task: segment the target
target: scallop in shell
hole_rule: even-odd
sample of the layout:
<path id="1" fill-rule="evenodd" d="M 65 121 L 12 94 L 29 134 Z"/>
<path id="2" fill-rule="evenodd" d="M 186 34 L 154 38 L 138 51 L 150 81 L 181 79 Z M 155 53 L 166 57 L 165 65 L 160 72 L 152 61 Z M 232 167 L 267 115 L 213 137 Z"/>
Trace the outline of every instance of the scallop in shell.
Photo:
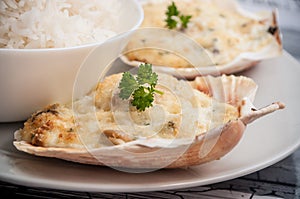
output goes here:
<path id="1" fill-rule="evenodd" d="M 97 88 L 94 94 L 96 102 L 100 96 L 101 102 L 98 106 L 100 117 L 98 119 L 100 127 L 102 121 L 105 129 L 100 135 L 107 137 L 111 144 L 99 146 L 93 145 L 89 146 L 81 143 L 88 142 L 97 143 L 99 138 L 95 136 L 93 123 L 89 120 L 83 120 L 83 122 L 78 124 L 78 128 L 83 128 L 86 140 L 82 139 L 75 134 L 74 129 L 76 128 L 72 114 L 72 109 L 63 105 L 55 105 L 46 107 L 45 109 L 34 114 L 28 119 L 23 128 L 15 132 L 15 139 L 13 143 L 16 148 L 21 151 L 39 156 L 52 157 L 85 164 L 100 165 L 122 168 L 141 169 L 177 168 L 193 166 L 220 159 L 231 151 L 239 142 L 243 135 L 248 124 L 261 117 L 277 110 L 284 108 L 283 103 L 277 102 L 258 110 L 253 106 L 252 101 L 254 100 L 257 87 L 256 83 L 252 79 L 241 76 L 229 76 L 225 75 L 218 77 L 208 76 L 202 77 L 198 77 L 193 81 L 178 80 L 168 75 L 161 74 L 160 82 L 167 81 L 172 87 L 182 92 L 186 89 L 180 90 L 181 82 L 187 83 L 199 97 L 210 98 L 229 105 L 219 107 L 228 107 L 229 110 L 237 110 L 237 115 L 232 119 L 227 120 L 201 133 L 195 132 L 195 135 L 184 137 L 145 136 L 140 136 L 133 134 L 129 134 L 125 131 L 113 129 L 114 126 L 110 124 L 112 120 L 117 118 L 117 113 L 114 117 L 104 117 L 108 112 L 104 112 L 99 107 L 109 109 L 104 98 L 110 99 L 108 101 L 115 103 L 115 99 L 106 92 L 113 87 L 112 82 L 118 82 L 120 79 L 120 75 L 114 75 L 105 80 L 103 84 Z M 87 116 L 92 109 L 84 110 L 82 109 L 89 104 L 85 102 L 79 105 L 79 109 L 82 114 L 83 119 Z M 169 104 L 173 105 L 170 100 L 172 96 L 170 94 L 168 102 L 164 100 L 160 103 L 164 103 L 167 108 Z M 173 129 L 175 123 L 167 123 L 167 127 Z M 191 119 L 185 129 L 193 125 Z M 111 86 L 107 88 L 101 86 L 105 85 L 105 81 Z M 209 110 L 207 114 L 223 109 Z M 84 124 L 88 124 L 86 129 L 81 126 Z M 154 117 L 161 119 L 157 113 Z M 170 133 L 174 133 L 180 134 L 180 132 L 173 131 Z M 189 95 L 189 93 L 182 93 L 182 95 Z M 144 124 L 147 129 L 149 124 Z M 137 118 L 143 118 L 140 114 Z M 189 116 L 194 113 L 188 112 Z M 92 114 L 97 116 L 98 112 Z M 179 131 L 186 130 L 178 128 Z M 53 135 L 57 135 L 54 140 Z M 127 123 L 127 119 L 126 121 L 120 124 Z M 165 93 L 165 97 L 169 97 Z M 47 139 L 47 143 L 43 142 Z"/>
<path id="2" fill-rule="evenodd" d="M 142 0 L 144 11 L 144 20 L 139 30 L 134 33 L 121 58 L 127 64 L 133 66 L 137 66 L 141 63 L 152 63 L 155 67 L 156 72 L 162 72 L 191 79 L 197 76 L 204 75 L 208 75 L 231 74 L 245 70 L 255 65 L 262 60 L 273 58 L 282 54 L 282 48 L 281 37 L 277 19 L 278 14 L 276 10 L 257 13 L 249 12 L 245 10 L 234 0 L 192 0 L 174 1 L 176 4 L 180 13 L 192 16 L 191 20 L 186 29 L 182 30 L 171 30 L 167 33 L 165 18 L 165 13 L 170 2 L 166 0 Z M 198 44 L 198 49 L 195 48 L 195 44 Z M 187 39 L 180 35 L 185 35 Z M 193 41 L 194 45 L 190 45 Z"/>

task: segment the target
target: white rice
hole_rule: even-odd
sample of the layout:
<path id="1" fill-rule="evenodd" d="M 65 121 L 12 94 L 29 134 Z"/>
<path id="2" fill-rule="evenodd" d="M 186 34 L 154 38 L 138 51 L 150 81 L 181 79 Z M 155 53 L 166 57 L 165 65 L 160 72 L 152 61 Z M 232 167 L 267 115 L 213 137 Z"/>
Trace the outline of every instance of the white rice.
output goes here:
<path id="1" fill-rule="evenodd" d="M 53 48 L 68 47 L 97 42 L 102 42 L 117 34 L 118 21 L 118 15 L 120 7 L 116 1 L 108 0 L 0 0 L 0 48 L 14 48 L 19 49 L 28 48 L 32 49 L 39 48 Z"/>

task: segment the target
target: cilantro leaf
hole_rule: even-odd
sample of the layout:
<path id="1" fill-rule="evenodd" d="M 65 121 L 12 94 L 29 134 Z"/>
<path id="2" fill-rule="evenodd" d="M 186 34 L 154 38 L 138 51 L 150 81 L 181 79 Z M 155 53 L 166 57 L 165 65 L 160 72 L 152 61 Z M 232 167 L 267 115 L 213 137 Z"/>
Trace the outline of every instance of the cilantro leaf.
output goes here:
<path id="1" fill-rule="evenodd" d="M 152 72 L 152 65 L 150 64 L 142 64 L 141 66 L 140 64 L 137 75 L 137 80 L 140 85 L 142 85 L 148 83 L 150 85 L 155 86 L 157 84 L 158 76 L 157 74 Z"/>
<path id="2" fill-rule="evenodd" d="M 174 2 L 172 2 L 172 4 L 168 6 L 167 10 L 165 14 L 166 14 L 167 18 L 165 19 L 166 25 L 169 29 L 173 29 L 177 27 L 177 23 L 179 23 L 172 17 L 174 16 L 178 16 L 179 14 L 179 12 Z"/>
<path id="3" fill-rule="evenodd" d="M 169 29 L 173 29 L 177 27 L 177 23 L 179 23 L 177 21 L 171 18 L 168 18 L 164 21 L 168 24 L 166 25 Z"/>
<path id="4" fill-rule="evenodd" d="M 119 85 L 120 91 L 119 97 L 122 99 L 128 99 L 135 90 L 139 87 L 138 82 L 137 82 L 132 74 L 128 72 L 124 72 L 121 80 Z"/>
<path id="5" fill-rule="evenodd" d="M 138 111 L 144 111 L 146 108 L 151 107 L 154 100 L 154 93 L 162 94 L 164 93 L 160 91 L 155 89 L 158 79 L 158 75 L 154 72 L 152 72 L 152 65 L 150 64 L 141 64 L 139 67 L 136 79 L 130 72 L 124 72 L 121 80 L 119 84 L 120 91 L 119 96 L 122 100 L 129 99 L 132 95 L 132 99 L 131 104 L 136 107 Z"/>
<path id="6" fill-rule="evenodd" d="M 145 87 L 141 86 L 133 93 L 133 97 L 132 104 L 134 107 L 135 105 L 137 109 L 141 111 L 145 111 L 145 109 L 152 106 L 152 102 L 154 101 L 154 93 L 149 91 L 150 90 L 146 89 L 148 92 L 145 91 Z"/>
<path id="7" fill-rule="evenodd" d="M 174 2 L 172 2 L 172 4 L 168 6 L 168 10 L 167 10 L 166 14 L 168 17 L 177 16 L 179 15 L 179 12 Z"/>
<path id="8" fill-rule="evenodd" d="M 187 24 L 189 23 L 192 16 L 190 15 L 184 15 L 180 14 L 180 12 L 174 2 L 172 2 L 172 4 L 167 7 L 166 16 L 165 23 L 166 21 L 166 27 L 170 29 L 173 29 L 177 27 L 179 23 L 180 30 L 187 28 Z"/>
<path id="9" fill-rule="evenodd" d="M 192 16 L 190 15 L 185 15 L 187 16 L 182 15 L 180 16 L 181 24 L 182 29 L 183 28 L 187 28 L 187 24 L 188 24 Z"/>

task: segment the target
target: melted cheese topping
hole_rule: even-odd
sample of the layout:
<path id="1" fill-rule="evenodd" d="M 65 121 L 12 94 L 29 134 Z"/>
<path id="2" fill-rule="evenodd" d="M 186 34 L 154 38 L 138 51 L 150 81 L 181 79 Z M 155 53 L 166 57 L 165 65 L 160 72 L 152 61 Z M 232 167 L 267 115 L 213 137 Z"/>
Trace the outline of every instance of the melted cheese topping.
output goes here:
<path id="1" fill-rule="evenodd" d="M 228 104 L 218 102 L 207 95 L 193 88 L 187 81 L 179 80 L 169 75 L 159 74 L 157 89 L 163 92 L 163 95 L 156 94 L 153 106 L 142 112 L 138 111 L 131 105 L 130 100 L 121 100 L 118 96 L 118 87 L 122 74 L 118 74 L 107 77 L 103 82 L 102 81 L 92 93 L 70 105 L 60 105 L 56 104 L 45 108 L 45 109 L 34 114 L 29 118 L 21 132 L 21 139 L 26 141 L 34 145 L 47 147 L 94 148 L 116 144 L 120 144 L 138 139 L 153 138 L 165 138 L 169 139 L 180 138 L 192 138 L 213 128 L 239 117 L 239 113 L 237 108 Z"/>
<path id="2" fill-rule="evenodd" d="M 212 1 L 198 0 L 175 0 L 176 5 L 180 13 L 192 16 L 187 28 L 183 32 L 206 49 L 214 64 L 219 65 L 226 64 L 234 60 L 237 56 L 243 52 L 257 52 L 269 45 L 277 42 L 273 35 L 268 32 L 269 27 L 273 25 L 271 13 L 261 20 L 247 17 L 236 11 L 233 11 L 232 8 L 227 8 L 217 4 Z M 132 61 L 140 61 L 157 65 L 171 66 L 172 67 L 179 68 L 192 67 L 189 63 L 181 58 L 164 50 L 146 49 L 142 50 L 138 50 L 127 54 L 128 59 Z M 166 17 L 165 12 L 172 1 L 164 0 L 158 0 L 154 1 L 149 0 L 143 4 L 144 14 L 144 20 L 141 27 L 157 27 L 162 28 L 166 27 Z M 134 43 L 140 41 L 131 41 L 128 46 L 130 50 Z"/>

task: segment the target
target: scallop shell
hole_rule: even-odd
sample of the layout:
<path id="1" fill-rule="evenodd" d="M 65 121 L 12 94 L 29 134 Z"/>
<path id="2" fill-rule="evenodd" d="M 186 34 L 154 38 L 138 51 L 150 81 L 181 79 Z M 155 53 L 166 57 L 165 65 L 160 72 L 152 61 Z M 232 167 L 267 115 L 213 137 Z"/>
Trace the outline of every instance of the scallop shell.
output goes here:
<path id="1" fill-rule="evenodd" d="M 190 83 L 192 87 L 208 94 L 215 98 L 231 104 L 239 108 L 240 112 L 240 117 L 236 120 L 227 123 L 197 136 L 192 139 L 176 139 L 171 141 L 167 139 L 157 139 L 137 140 L 114 146 L 103 147 L 98 149 L 81 149 L 45 147 L 37 147 L 20 140 L 19 131 L 15 131 L 15 140 L 13 143 L 16 148 L 21 151 L 39 156 L 52 157 L 85 164 L 100 165 L 122 168 L 132 168 L 139 169 L 152 168 L 156 169 L 161 168 L 176 168 L 193 166 L 220 159 L 231 151 L 239 142 L 243 135 L 248 124 L 261 117 L 277 110 L 284 108 L 284 104 L 277 102 L 258 110 L 251 104 L 254 99 L 257 88 L 257 86 L 253 80 L 249 78 L 241 76 L 228 76 L 224 75 L 219 77 L 214 77 L 210 76 L 204 77 L 198 77 Z M 220 82 L 224 86 L 220 89 Z"/>
<path id="2" fill-rule="evenodd" d="M 191 66 L 186 68 L 178 68 L 167 66 L 169 64 L 155 65 L 155 71 L 160 72 L 166 73 L 174 76 L 187 78 L 188 79 L 193 79 L 197 76 L 211 75 L 232 74 L 243 71 L 257 65 L 260 61 L 276 57 L 282 54 L 282 46 L 281 35 L 278 24 L 278 14 L 277 10 L 269 11 L 262 13 L 253 13 L 245 10 L 234 0 L 229 0 L 225 1 L 221 0 L 205 0 L 213 3 L 224 6 L 224 9 L 227 9 L 233 12 L 236 12 L 250 19 L 259 20 L 267 24 L 271 27 L 276 27 L 276 30 L 273 34 L 274 41 L 260 50 L 256 52 L 242 52 L 236 57 L 231 61 L 227 63 L 219 65 L 214 64 L 212 61 L 206 63 L 198 63 L 192 60 L 186 59 L 186 61 L 190 62 Z M 124 51 L 123 55 L 119 56 L 121 60 L 128 65 L 133 66 L 137 66 L 144 62 L 145 62 L 142 57 L 135 59 L 137 60 L 129 59 L 126 55 L 128 51 L 135 50 L 135 46 L 140 46 L 143 44 L 133 44 L 133 47 L 131 41 L 129 49 Z M 151 35 L 148 43 L 143 43 L 146 47 L 150 46 L 152 48 L 161 41 L 161 36 L 157 35 L 153 40 Z M 187 53 L 191 54 L 196 53 L 193 48 L 186 47 L 184 53 Z M 141 39 L 141 41 L 146 41 L 143 39 L 139 38 L 138 33 L 141 30 L 137 30 L 136 34 L 132 37 L 135 41 Z M 162 2 L 162 0 L 145 0 L 141 3 L 153 2 L 154 3 L 158 2 Z M 198 59 L 207 59 L 203 53 L 199 53 Z M 177 54 L 182 54 L 182 52 L 177 52 L 176 49 L 170 49 Z M 151 60 L 147 60 L 148 63 L 151 63 Z M 184 57 L 188 58 L 185 54 Z"/>

